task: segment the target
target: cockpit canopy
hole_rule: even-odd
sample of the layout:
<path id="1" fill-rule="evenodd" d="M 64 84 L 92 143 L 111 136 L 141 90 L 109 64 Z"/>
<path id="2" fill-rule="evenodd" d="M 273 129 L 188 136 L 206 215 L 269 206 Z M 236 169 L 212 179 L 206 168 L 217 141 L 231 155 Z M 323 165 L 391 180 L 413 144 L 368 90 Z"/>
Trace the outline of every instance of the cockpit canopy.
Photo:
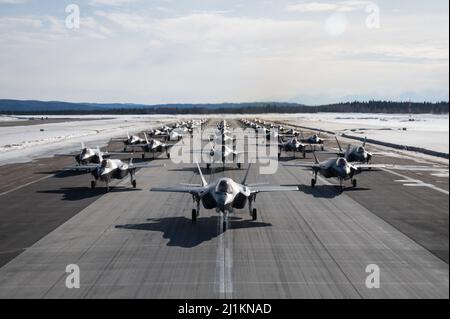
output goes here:
<path id="1" fill-rule="evenodd" d="M 361 154 L 363 154 L 365 151 L 364 147 L 358 147 L 357 152 Z"/>
<path id="2" fill-rule="evenodd" d="M 219 182 L 216 188 L 216 192 L 219 193 L 226 193 L 230 194 L 233 193 L 233 189 L 230 183 L 226 180 L 223 180 Z"/>
<path id="3" fill-rule="evenodd" d="M 103 168 L 111 168 L 112 165 L 110 161 L 105 159 L 105 160 L 102 161 L 101 166 Z"/>
<path id="4" fill-rule="evenodd" d="M 344 158 L 339 158 L 336 163 L 337 166 L 340 167 L 345 167 L 347 164 L 347 160 Z"/>

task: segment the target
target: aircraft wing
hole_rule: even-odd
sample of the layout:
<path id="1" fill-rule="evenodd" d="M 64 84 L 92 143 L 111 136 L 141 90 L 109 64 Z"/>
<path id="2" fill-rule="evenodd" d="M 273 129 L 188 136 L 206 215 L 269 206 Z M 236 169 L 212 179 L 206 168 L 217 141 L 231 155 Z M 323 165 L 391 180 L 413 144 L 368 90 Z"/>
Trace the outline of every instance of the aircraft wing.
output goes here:
<path id="1" fill-rule="evenodd" d="M 205 190 L 205 187 L 193 186 L 180 186 L 182 187 L 178 187 L 158 188 L 152 188 L 151 191 L 154 192 L 177 193 L 185 193 L 194 195 L 198 195 Z"/>
<path id="2" fill-rule="evenodd" d="M 311 163 L 300 163 L 296 164 L 283 164 L 283 166 L 288 167 L 295 167 L 312 168 L 319 168 L 321 167 L 317 164 Z"/>
<path id="3" fill-rule="evenodd" d="M 166 165 L 164 164 L 160 164 L 142 163 L 134 163 L 129 167 L 132 169 L 150 168 L 161 167 L 166 167 Z"/>
<path id="4" fill-rule="evenodd" d="M 389 165 L 381 164 L 351 164 L 357 168 L 362 170 L 367 169 L 374 169 L 379 168 L 377 169 L 389 168 Z"/>
<path id="5" fill-rule="evenodd" d="M 87 170 L 91 171 L 97 168 L 99 166 L 96 164 L 88 164 L 86 165 L 75 165 L 66 167 L 62 170 Z"/>
<path id="6" fill-rule="evenodd" d="M 251 191 L 251 193 L 256 193 L 275 192 L 282 192 L 297 191 L 299 190 L 298 187 L 294 186 L 257 186 L 255 187 L 250 187 Z"/>

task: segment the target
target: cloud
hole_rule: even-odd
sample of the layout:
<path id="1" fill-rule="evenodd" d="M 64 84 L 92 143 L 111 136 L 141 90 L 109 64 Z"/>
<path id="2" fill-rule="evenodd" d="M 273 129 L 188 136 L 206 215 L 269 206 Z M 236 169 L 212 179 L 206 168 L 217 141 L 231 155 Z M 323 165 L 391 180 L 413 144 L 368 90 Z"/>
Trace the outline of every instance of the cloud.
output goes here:
<path id="1" fill-rule="evenodd" d="M 334 11 L 345 12 L 349 12 L 364 9 L 367 5 L 371 3 L 370 1 L 364 1 L 351 0 L 347 1 L 340 1 L 332 3 L 312 2 L 301 3 L 289 5 L 287 8 L 288 11 L 293 12 L 311 13 L 318 12 L 330 12 Z"/>
<path id="2" fill-rule="evenodd" d="M 139 0 L 92 0 L 88 3 L 93 6 L 114 6 L 118 7 L 119 6 L 123 6 L 138 2 Z"/>
<path id="3" fill-rule="evenodd" d="M 22 4 L 27 2 L 29 0 L 0 0 L 0 5 L 3 4 Z"/>

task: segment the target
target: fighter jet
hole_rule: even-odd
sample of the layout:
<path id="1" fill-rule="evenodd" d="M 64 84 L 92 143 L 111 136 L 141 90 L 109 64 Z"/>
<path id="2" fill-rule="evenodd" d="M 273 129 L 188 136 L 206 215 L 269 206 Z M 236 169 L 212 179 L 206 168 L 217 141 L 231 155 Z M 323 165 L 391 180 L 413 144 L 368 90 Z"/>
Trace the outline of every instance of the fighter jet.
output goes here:
<path id="1" fill-rule="evenodd" d="M 131 153 L 116 153 L 102 152 L 98 146 L 95 149 L 86 147 L 82 141 L 81 145 L 81 149 L 79 153 L 75 155 L 71 154 L 56 154 L 55 157 L 74 157 L 76 161 L 79 165 L 94 164 L 99 164 L 106 158 L 117 155 L 125 155 L 123 154 L 131 155 Z"/>
<path id="2" fill-rule="evenodd" d="M 112 141 L 118 141 L 123 142 L 125 146 L 124 148 L 124 152 L 128 150 L 126 149 L 130 146 L 140 144 L 144 144 L 145 142 L 145 140 L 135 135 L 130 136 L 128 133 L 126 139 L 116 138 L 112 139 Z"/>
<path id="3" fill-rule="evenodd" d="M 232 150 L 229 146 L 223 144 L 217 148 L 215 143 L 210 143 L 210 149 L 208 150 L 196 151 L 192 151 L 192 153 L 199 153 L 208 154 L 210 162 L 206 164 L 206 168 L 209 170 L 214 162 L 215 163 L 221 162 L 225 171 L 226 160 L 232 156 L 234 162 L 239 155 L 245 154 L 245 152 L 240 152 L 236 151 L 234 143 Z M 236 163 L 238 168 L 241 169 L 242 163 Z"/>
<path id="4" fill-rule="evenodd" d="M 339 141 L 337 137 L 336 138 L 337 144 L 339 148 L 340 151 L 336 154 L 341 157 L 343 157 L 349 162 L 364 163 L 369 164 L 374 154 L 367 151 L 365 147 L 366 145 L 367 139 L 366 137 L 362 145 L 362 146 L 353 147 L 349 144 L 347 150 L 344 152 Z"/>
<path id="5" fill-rule="evenodd" d="M 142 157 L 144 160 L 146 152 L 147 153 L 152 153 L 154 157 L 155 153 L 161 153 L 165 151 L 168 159 L 169 157 L 170 159 L 170 154 L 169 149 L 175 145 L 170 144 L 166 144 L 154 139 L 149 140 L 147 135 L 148 134 L 144 133 L 145 139 L 144 138 L 145 143 L 141 144 L 132 145 L 131 147 L 134 148 L 141 148 L 143 152 Z"/>
<path id="6" fill-rule="evenodd" d="M 106 187 L 106 192 L 109 192 L 109 183 L 114 179 L 123 179 L 129 175 L 131 179 L 131 185 L 135 188 L 137 187 L 137 183 L 135 177 L 136 169 L 147 168 L 160 167 L 164 167 L 165 165 L 154 164 L 144 163 L 139 163 L 133 164 L 133 160 L 130 159 L 129 163 L 125 163 L 120 160 L 114 159 L 105 159 L 98 165 L 92 164 L 72 166 L 67 167 L 63 170 L 85 170 L 91 173 L 93 178 L 91 182 L 91 188 L 94 189 L 99 181 L 105 183 Z"/>
<path id="7" fill-rule="evenodd" d="M 315 163 L 288 164 L 284 164 L 284 166 L 289 167 L 308 167 L 312 169 L 314 175 L 311 181 L 311 187 L 315 187 L 317 183 L 317 175 L 320 174 L 326 178 L 337 178 L 340 183 L 340 190 L 343 191 L 343 182 L 346 180 L 351 180 L 352 185 L 355 189 L 357 186 L 357 181 L 355 178 L 355 176 L 361 173 L 365 169 L 369 169 L 373 167 L 381 168 L 381 165 L 373 166 L 365 164 L 359 164 L 349 163 L 346 159 L 341 157 L 337 159 L 330 159 L 320 163 L 315 153 L 313 152 Z"/>
<path id="8" fill-rule="evenodd" d="M 306 144 L 315 145 L 320 145 L 323 152 L 324 148 L 324 145 L 325 139 L 322 139 L 319 134 L 315 134 L 307 138 L 304 137 L 303 132 L 301 132 L 301 142 Z"/>
<path id="9" fill-rule="evenodd" d="M 229 178 L 224 177 L 209 185 L 205 179 L 198 163 L 196 164 L 199 171 L 202 183 L 201 185 L 192 185 L 179 187 L 161 188 L 154 188 L 150 191 L 157 192 L 184 193 L 191 194 L 196 205 L 196 208 L 192 209 L 192 222 L 196 221 L 200 211 L 200 205 L 202 202 L 204 209 L 216 209 L 216 212 L 224 215 L 223 225 L 223 231 L 226 231 L 228 215 L 234 213 L 234 209 L 244 209 L 248 202 L 249 213 L 253 220 L 257 221 L 257 209 L 252 207 L 258 193 L 271 192 L 298 191 L 298 187 L 267 186 L 246 184 L 247 179 L 250 171 L 251 165 L 249 167 L 242 182 L 238 183 Z"/>
<path id="10" fill-rule="evenodd" d="M 306 158 L 306 146 L 302 143 L 295 137 L 292 138 L 287 141 L 284 141 L 280 136 L 279 141 L 279 149 L 278 158 L 282 157 L 281 156 L 281 151 L 288 152 L 293 152 L 293 156 L 295 159 L 295 156 L 296 152 L 300 152 L 303 154 L 303 158 Z"/>

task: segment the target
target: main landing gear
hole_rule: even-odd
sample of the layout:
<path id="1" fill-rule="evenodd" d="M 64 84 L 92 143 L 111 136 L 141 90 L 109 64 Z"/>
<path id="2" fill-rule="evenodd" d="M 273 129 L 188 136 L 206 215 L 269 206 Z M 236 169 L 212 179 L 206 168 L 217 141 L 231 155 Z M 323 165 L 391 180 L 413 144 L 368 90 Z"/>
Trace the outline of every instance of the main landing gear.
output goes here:
<path id="1" fill-rule="evenodd" d="M 194 202 L 196 202 L 196 208 L 194 208 L 192 209 L 192 213 L 191 218 L 193 223 L 195 223 L 196 222 L 199 215 L 200 209 L 200 200 L 199 200 L 194 197 Z"/>
<path id="2" fill-rule="evenodd" d="M 256 208 L 253 208 L 253 202 L 255 201 L 255 197 L 253 196 L 249 198 L 249 210 L 250 216 L 251 216 L 253 221 L 256 221 L 258 218 L 258 213 Z"/>
<path id="3" fill-rule="evenodd" d="M 311 181 L 311 187 L 314 188 L 315 188 L 315 187 L 317 183 L 317 172 L 312 173 L 314 174 L 314 175 Z"/>

